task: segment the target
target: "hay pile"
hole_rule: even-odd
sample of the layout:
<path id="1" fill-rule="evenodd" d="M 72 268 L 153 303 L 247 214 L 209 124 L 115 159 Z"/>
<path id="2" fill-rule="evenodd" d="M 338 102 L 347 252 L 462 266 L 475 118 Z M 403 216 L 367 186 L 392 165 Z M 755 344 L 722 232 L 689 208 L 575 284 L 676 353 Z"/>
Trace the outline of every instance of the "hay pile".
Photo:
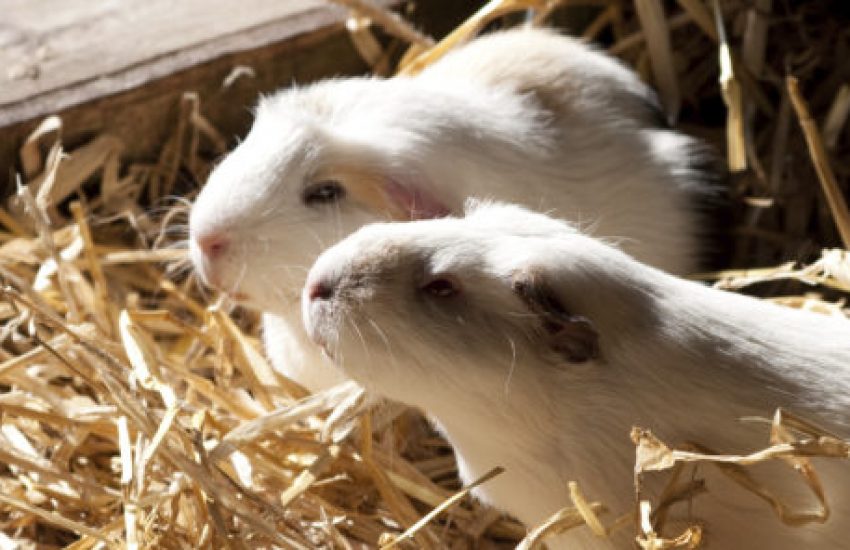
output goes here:
<path id="1" fill-rule="evenodd" d="M 313 397 L 269 368 L 257 341 L 257 318 L 200 289 L 186 268 L 180 241 L 185 235 L 186 204 L 167 200 L 186 180 L 200 186 L 214 160 L 200 151 L 225 152 L 226 142 L 202 113 L 200 98 L 187 92 L 173 133 L 155 164 L 122 166 L 119 141 L 105 134 L 65 156 L 61 149 L 61 120 L 48 118 L 21 147 L 19 191 L 0 212 L 0 275 L 4 281 L 0 305 L 0 548 L 373 548 L 377 543 L 428 548 L 513 545 L 526 534 L 521 525 L 480 507 L 459 492 L 451 450 L 410 415 L 388 405 L 362 413 L 364 395 L 350 384 Z M 668 115 L 718 142 L 735 171 L 734 192 L 739 208 L 734 264 L 761 267 L 790 257 L 816 259 L 820 249 L 849 241 L 850 221 L 842 197 L 850 176 L 850 165 L 835 162 L 850 150 L 846 120 L 850 105 L 846 60 L 850 36 L 850 14 L 827 2 L 722 2 L 721 12 L 698 0 L 681 0 L 665 15 L 657 1 L 573 0 L 567 9 L 547 0 L 508 0 L 489 4 L 434 49 L 432 39 L 364 1 L 345 0 L 354 11 L 349 27 L 356 47 L 378 72 L 389 73 L 401 40 L 415 45 L 400 61 L 403 71 L 414 72 L 478 29 L 515 20 L 517 8 L 535 8 L 536 19 L 566 21 L 574 31 L 603 41 L 659 87 Z M 571 485 L 572 505 L 529 534 L 522 547 L 531 547 L 552 531 L 585 524 L 603 534 L 613 527 L 634 529 L 643 548 L 698 545 L 698 528 L 660 538 L 651 510 L 663 510 L 664 503 L 643 503 L 639 528 L 631 519 L 599 521 L 600 503 L 587 503 L 577 485 Z M 850 261 L 843 250 L 828 250 L 814 265 L 727 272 L 707 276 L 732 289 L 763 281 L 795 280 L 837 293 L 850 292 Z M 774 446 L 755 456 L 723 460 L 758 460 L 799 453 L 848 456 L 848 445 L 797 420 L 776 419 L 772 426 Z M 682 463 L 711 457 L 672 450 L 643 430 L 633 434 L 641 470 L 676 468 Z M 786 304 L 844 316 L 843 305 L 813 296 L 778 297 Z M 802 94 L 784 80 L 789 72 L 800 78 Z M 370 20 L 384 26 L 378 38 Z M 723 66 L 724 85 L 718 85 L 719 64 Z"/>
<path id="2" fill-rule="evenodd" d="M 22 149 L 22 163 L 40 174 L 24 184 L 1 215 L 6 230 L 0 250 L 3 328 L 0 444 L 2 523 L 0 548 L 193 547 L 203 548 L 256 547 L 311 548 L 319 546 L 355 547 L 414 525 L 423 510 L 439 505 L 454 492 L 436 483 L 451 477 L 455 465 L 444 441 L 407 441 L 407 433 L 419 433 L 391 420 L 399 413 L 388 409 L 353 426 L 349 414 L 363 398 L 353 384 L 313 397 L 269 368 L 256 341 L 256 319 L 245 313 L 232 316 L 220 302 L 210 306 L 192 279 L 168 271 L 186 252 L 156 245 L 174 229 L 186 206 L 143 210 L 138 199 L 146 191 L 152 201 L 167 194 L 174 184 L 173 166 L 186 167 L 199 177 L 203 172 L 195 148 L 179 145 L 196 143 L 211 126 L 190 107 L 156 165 L 130 167 L 125 177 L 117 177 L 117 148 L 111 138 L 100 138 L 61 161 L 60 121 L 49 118 Z M 443 539 L 473 540 L 487 533 L 515 539 L 524 533 L 517 524 L 470 505 L 455 509 L 446 525 L 421 530 L 416 539 L 426 547 L 439 547 Z M 93 199 L 81 193 L 69 205 L 58 208 L 95 171 L 102 177 Z M 399 451 L 416 446 L 416 464 L 401 457 Z M 52 144 L 46 157 L 41 159 L 39 141 Z"/>

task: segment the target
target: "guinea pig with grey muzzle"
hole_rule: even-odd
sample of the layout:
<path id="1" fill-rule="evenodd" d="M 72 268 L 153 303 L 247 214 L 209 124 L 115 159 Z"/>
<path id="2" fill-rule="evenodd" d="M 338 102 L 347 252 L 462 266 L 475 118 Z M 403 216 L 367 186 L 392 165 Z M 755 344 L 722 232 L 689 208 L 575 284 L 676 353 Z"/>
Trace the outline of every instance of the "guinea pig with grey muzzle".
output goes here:
<path id="1" fill-rule="evenodd" d="M 464 45 L 415 77 L 334 79 L 278 92 L 261 100 L 249 135 L 215 168 L 193 206 L 190 219 L 190 255 L 201 278 L 247 306 L 264 312 L 264 342 L 276 368 L 314 391 L 341 381 L 339 373 L 315 352 L 300 324 L 299 295 L 307 270 L 321 251 L 361 226 L 374 221 L 437 217 L 460 212 L 468 197 L 492 198 L 546 209 L 589 226 L 596 235 L 621 240 L 623 248 L 650 264 L 678 273 L 693 271 L 702 250 L 700 228 L 706 226 L 697 210 L 711 193 L 704 147 L 695 140 L 662 126 L 653 92 L 620 62 L 579 41 L 547 31 L 526 29 L 494 33 Z"/>
<path id="2" fill-rule="evenodd" d="M 346 374 L 373 392 L 417 407 L 428 413 L 455 448 L 461 478 L 467 482 L 500 465 L 506 473 L 473 490 L 479 498 L 533 526 L 569 503 L 568 482 L 575 479 L 586 494 L 618 515 L 632 510 L 635 449 L 628 436 L 632 425 L 647 427 L 669 443 L 697 442 L 721 453 L 748 453 L 768 444 L 765 425 L 735 422 L 744 416 L 770 417 L 778 406 L 794 411 L 845 438 L 850 434 L 850 321 L 793 309 L 681 279 L 640 263 L 625 253 L 562 222 L 517 206 L 486 205 L 474 208 L 463 218 L 368 225 L 323 253 L 310 271 L 301 299 L 306 330 Z M 706 548 L 733 549 L 844 548 L 850 538 L 850 462 L 824 459 L 817 463 L 833 513 L 827 523 L 795 528 L 782 525 L 766 504 L 705 465 L 702 470 L 709 492 L 670 510 L 683 521 L 704 521 Z M 805 486 L 789 467 L 776 463 L 753 470 L 791 502 L 815 505 Z M 564 548 L 610 548 L 612 544 L 581 530 L 562 536 Z"/>

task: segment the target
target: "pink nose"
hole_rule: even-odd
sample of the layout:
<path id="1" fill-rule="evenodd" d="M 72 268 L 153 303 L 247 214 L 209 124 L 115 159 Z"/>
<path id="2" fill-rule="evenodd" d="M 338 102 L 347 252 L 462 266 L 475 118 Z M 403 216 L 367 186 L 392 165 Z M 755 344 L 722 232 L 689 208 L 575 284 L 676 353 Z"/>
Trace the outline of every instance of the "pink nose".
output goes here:
<path id="1" fill-rule="evenodd" d="M 210 259 L 215 259 L 223 255 L 226 251 L 229 245 L 229 240 L 223 234 L 217 233 L 213 233 L 209 234 L 203 235 L 197 237 L 196 240 L 197 245 L 205 256 Z"/>
<path id="2" fill-rule="evenodd" d="M 321 281 L 319 282 L 310 283 L 307 288 L 307 296 L 310 301 L 323 300 L 327 300 L 331 298 L 333 294 L 333 287 L 326 283 Z"/>

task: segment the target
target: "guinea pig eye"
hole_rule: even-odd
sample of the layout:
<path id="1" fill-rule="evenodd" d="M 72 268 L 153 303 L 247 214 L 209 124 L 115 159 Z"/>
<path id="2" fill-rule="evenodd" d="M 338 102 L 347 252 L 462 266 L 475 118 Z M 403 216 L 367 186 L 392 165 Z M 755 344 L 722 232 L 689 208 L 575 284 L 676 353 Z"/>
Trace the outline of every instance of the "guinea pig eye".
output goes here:
<path id="1" fill-rule="evenodd" d="M 309 185 L 304 189 L 302 196 L 303 203 L 309 206 L 315 205 L 332 203 L 340 200 L 345 194 L 345 190 L 339 182 L 331 180 L 327 180 Z"/>
<path id="2" fill-rule="evenodd" d="M 421 286 L 421 290 L 429 295 L 440 298 L 451 297 L 457 295 L 460 291 L 459 287 L 456 282 L 449 278 L 442 276 L 431 279 Z"/>

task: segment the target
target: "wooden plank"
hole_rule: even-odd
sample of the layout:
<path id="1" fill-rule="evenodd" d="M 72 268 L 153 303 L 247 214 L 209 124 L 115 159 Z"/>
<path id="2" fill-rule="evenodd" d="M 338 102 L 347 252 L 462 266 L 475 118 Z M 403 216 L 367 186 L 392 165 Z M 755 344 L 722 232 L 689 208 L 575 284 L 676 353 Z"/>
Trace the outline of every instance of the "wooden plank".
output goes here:
<path id="1" fill-rule="evenodd" d="M 0 54 L 0 67 L 6 68 L 0 76 L 0 127 L 109 94 L 123 91 L 226 54 L 263 46 L 340 22 L 346 12 L 321 0 L 221 0 L 214 2 L 203 0 L 148 0 L 144 2 L 69 0 L 0 0 L 0 13 L 6 14 L 2 23 L 4 44 Z"/>

